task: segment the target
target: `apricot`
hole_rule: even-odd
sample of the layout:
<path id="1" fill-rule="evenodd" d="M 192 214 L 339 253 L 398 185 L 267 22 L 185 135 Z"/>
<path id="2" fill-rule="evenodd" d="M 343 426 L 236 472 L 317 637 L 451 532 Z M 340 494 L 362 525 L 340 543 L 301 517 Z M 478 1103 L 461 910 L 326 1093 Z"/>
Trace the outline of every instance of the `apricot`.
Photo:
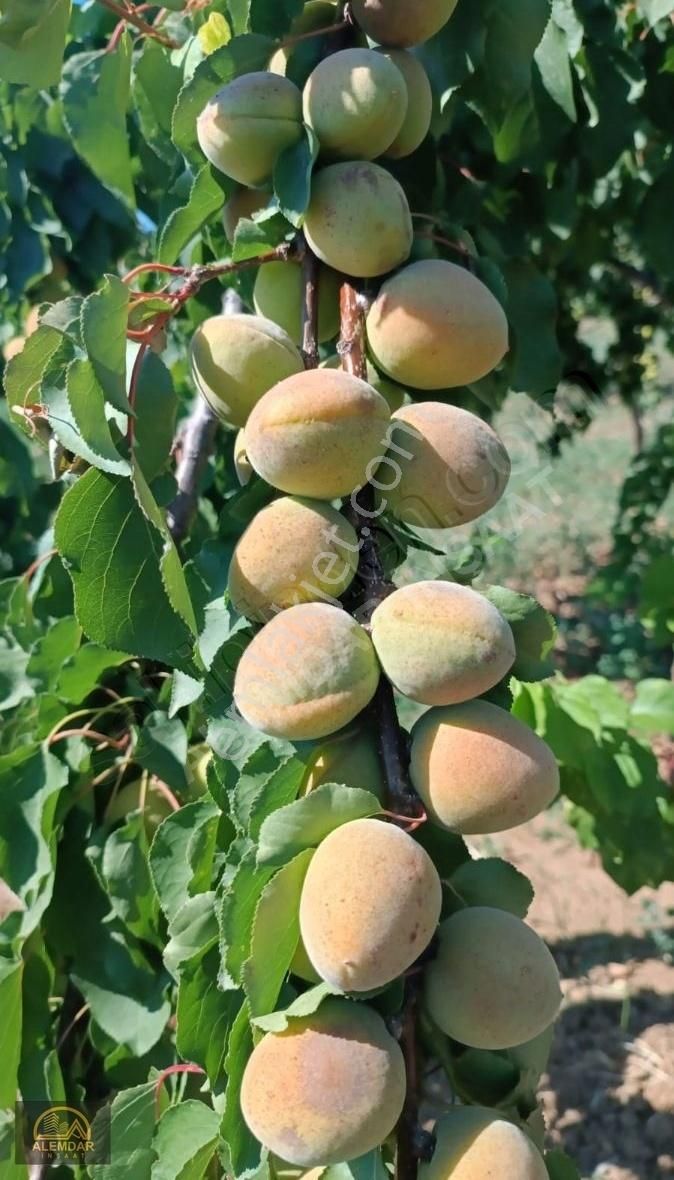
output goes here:
<path id="1" fill-rule="evenodd" d="M 390 435 L 393 446 L 391 459 L 385 462 L 375 482 L 382 506 L 400 521 L 422 528 L 447 528 L 462 525 L 478 518 L 491 509 L 505 491 L 510 473 L 510 461 L 506 450 L 495 431 L 474 414 L 456 406 L 430 401 L 403 406 L 394 413 Z M 395 466 L 390 464 L 395 455 Z"/>
<path id="2" fill-rule="evenodd" d="M 247 723 L 265 733 L 293 741 L 318 739 L 335 732 L 351 722 L 373 697 L 379 680 L 379 668 L 372 643 L 364 629 L 342 609 L 321 602 L 295 605 L 276 616 L 258 633 L 239 660 L 234 680 L 234 702 Z"/>
<path id="3" fill-rule="evenodd" d="M 488 834 L 508 830 L 529 821 L 551 803 L 559 792 L 559 771 L 552 751 L 535 733 L 510 713 L 484 700 L 474 700 L 461 704 L 429 711 L 418 720 L 412 730 L 410 775 L 413 783 L 433 819 L 443 827 L 462 835 Z"/>
<path id="4" fill-rule="evenodd" d="M 255 1048 L 244 1070 L 241 1093 L 241 1107 L 244 1120 L 255 1137 L 266 1147 L 287 1162 L 306 1168 L 339 1163 L 361 1156 L 381 1144 L 394 1128 L 402 1110 L 406 1084 L 404 1060 L 399 1046 L 387 1030 L 382 1018 L 372 1009 L 349 1000 L 338 998 L 326 1000 L 314 1015 L 291 1021 L 286 1031 L 266 1034 Z"/>
<path id="5" fill-rule="evenodd" d="M 354 529 L 342 515 L 328 504 L 310 499 L 282 497 L 263 508 L 257 513 L 235 548 L 230 566 L 228 588 L 232 604 L 239 613 L 254 621 L 264 621 L 291 605 L 339 597 L 351 583 L 358 565 L 359 542 Z"/>
<path id="6" fill-rule="evenodd" d="M 254 473 L 253 469 L 248 459 L 245 446 L 245 433 L 243 428 L 238 431 L 234 442 L 233 459 L 236 476 L 241 487 L 245 487 L 250 481 Z"/>
<path id="7" fill-rule="evenodd" d="M 198 327 L 192 339 L 190 352 L 192 376 L 199 391 L 216 415 L 234 426 L 244 426 L 256 402 L 276 383 L 303 370 L 303 358 L 286 332 L 272 321 L 260 316 L 238 314 L 212 316 Z"/>
<path id="8" fill-rule="evenodd" d="M 358 277 L 372 277 L 384 274 L 403 263 L 409 256 L 413 239 L 411 215 L 404 191 L 391 174 L 378 165 L 368 161 L 350 161 L 330 165 L 316 173 L 312 180 L 311 197 L 304 224 L 304 232 L 310 247 L 323 262 L 337 270 Z"/>
<path id="9" fill-rule="evenodd" d="M 293 37 L 325 28 L 337 22 L 337 5 L 331 0 L 308 0 L 298 15 L 291 23 L 289 37 Z M 270 60 L 268 68 L 272 72 L 285 76 L 293 46 L 281 46 L 275 51 Z"/>
<path id="10" fill-rule="evenodd" d="M 298 142 L 302 133 L 302 99 L 300 90 L 288 79 L 271 72 L 257 71 L 240 75 L 217 92 L 207 104 L 197 120 L 197 137 L 204 155 L 218 170 L 243 185 L 257 187 L 269 180 L 278 156 L 287 148 Z"/>
<path id="11" fill-rule="evenodd" d="M 458 0 L 414 0 L 414 4 L 407 0 L 354 0 L 352 7 L 357 23 L 372 40 L 384 46 L 408 47 L 420 44 L 430 38 L 444 26 L 453 14 Z"/>
<path id="12" fill-rule="evenodd" d="M 465 268 L 440 259 L 428 259 L 413 263 L 385 282 L 367 317 L 367 331 L 370 348 L 376 365 L 400 383 L 422 390 L 442 389 L 470 384 L 485 376 L 501 361 L 508 348 L 508 327 L 505 314 L 500 304 L 485 284 Z"/>
<path id="13" fill-rule="evenodd" d="M 230 243 L 234 242 L 237 227 L 241 219 L 251 219 L 253 214 L 265 208 L 271 199 L 271 195 L 265 191 L 249 188 L 239 188 L 226 202 L 223 209 L 223 224 L 226 236 Z"/>
<path id="14" fill-rule="evenodd" d="M 384 437 L 389 419 L 387 402 L 366 383 L 345 373 L 327 370 L 307 370 L 280 382 L 259 400 L 246 425 L 245 442 L 248 457 L 254 469 L 272 486 L 290 494 L 328 500 L 348 495 L 367 480 L 370 467 L 376 468 L 378 458 L 385 449 Z"/>
<path id="15" fill-rule="evenodd" d="M 369 791 L 380 799 L 384 798 L 385 784 L 380 757 L 375 740 L 369 728 L 355 726 L 345 729 L 317 749 L 309 763 L 307 775 L 301 789 L 301 794 L 305 795 L 324 783 L 336 783 Z"/>
<path id="16" fill-rule="evenodd" d="M 328 55 L 317 65 L 307 80 L 303 96 L 304 119 L 317 135 L 322 151 L 329 155 L 349 159 L 373 159 L 386 151 L 400 132 L 407 114 L 408 94 L 405 80 L 401 72 L 389 58 L 367 48 L 350 48 Z"/>
<path id="17" fill-rule="evenodd" d="M 474 1106 L 455 1107 L 439 1120 L 435 1128 L 436 1143 L 431 1162 L 420 1165 L 419 1180 L 484 1180 L 488 1177 L 497 1177 L 501 1180 L 548 1180 L 548 1173 L 540 1153 L 526 1134 L 497 1111 Z"/>
<path id="18" fill-rule="evenodd" d="M 253 296 L 255 308 L 258 313 L 272 320 L 285 330 L 296 345 L 302 343 L 302 306 L 304 285 L 301 264 L 293 261 L 285 262 L 278 261 L 265 264 L 259 268 L 254 287 Z M 322 343 L 336 337 L 340 326 L 340 311 L 339 302 L 340 280 L 333 270 L 323 267 L 319 270 L 318 285 L 318 342 Z"/>
<path id="19" fill-rule="evenodd" d="M 561 1004 L 559 976 L 553 957 L 545 944 L 531 928 L 511 913 L 491 907 L 471 907 L 456 912 L 440 925 L 437 957 L 425 969 L 425 998 L 429 1013 L 436 1025 L 454 1040 L 470 1047 L 493 1050 L 514 1047 L 534 1038 L 553 1022 Z"/>
<path id="20" fill-rule="evenodd" d="M 368 358 L 366 363 L 367 369 L 367 383 L 385 398 L 391 412 L 400 408 L 404 403 L 406 395 L 405 390 L 394 382 L 382 376 Z M 340 357 L 335 354 L 322 362 L 320 367 L 332 369 L 342 370 L 342 362 Z"/>
<path id="21" fill-rule="evenodd" d="M 483 596 L 468 587 L 445 581 L 422 581 L 396 590 L 381 602 L 371 617 L 372 639 L 383 670 L 398 691 L 421 704 L 448 705 L 464 701 L 488 691 L 505 676 L 515 660 L 515 647 L 511 628 L 501 613 Z"/>
<path id="22" fill-rule="evenodd" d="M 146 833 L 150 838 L 160 825 L 172 813 L 173 808 L 165 796 L 150 779 L 144 792 L 141 778 L 137 779 L 121 788 L 112 798 L 105 812 L 105 823 L 111 825 L 127 817 L 131 813 L 139 809 L 143 800 L 143 816 Z"/>
<path id="23" fill-rule="evenodd" d="M 384 153 L 389 158 L 399 159 L 408 156 L 420 146 L 430 129 L 433 102 L 430 82 L 423 64 L 408 51 L 401 49 L 386 49 L 380 48 L 375 51 L 384 56 L 394 64 L 402 75 L 406 85 L 407 95 L 407 107 L 405 117 L 397 134 Z"/>
<path id="24" fill-rule="evenodd" d="M 440 878 L 427 852 L 401 829 L 378 819 L 359 819 L 339 826 L 321 842 L 309 865 L 300 897 L 300 931 L 310 961 L 324 981 L 345 991 L 368 991 L 385 985 L 401 975 L 424 951 L 436 930 L 442 902 Z"/>

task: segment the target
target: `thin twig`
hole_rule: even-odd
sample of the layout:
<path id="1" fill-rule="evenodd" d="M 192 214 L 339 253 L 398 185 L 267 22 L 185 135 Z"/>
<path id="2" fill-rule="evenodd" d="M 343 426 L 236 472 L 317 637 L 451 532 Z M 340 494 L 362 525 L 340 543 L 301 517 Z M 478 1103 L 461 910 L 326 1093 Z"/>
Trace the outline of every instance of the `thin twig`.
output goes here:
<path id="1" fill-rule="evenodd" d="M 292 47 L 297 44 L 306 40 L 322 36 L 333 34 L 344 31 L 350 27 L 351 22 L 346 19 L 336 23 L 292 36 L 278 43 L 276 49 L 283 49 Z"/>
<path id="2" fill-rule="evenodd" d="M 155 1086 L 155 1101 L 158 1114 L 160 1095 L 162 1086 L 170 1076 L 178 1074 L 195 1074 L 205 1076 L 205 1070 L 198 1066 L 193 1064 L 177 1064 L 166 1068 L 162 1071 L 157 1079 Z"/>
<path id="3" fill-rule="evenodd" d="M 131 25 L 146 36 L 170 48 L 180 48 L 179 43 L 161 33 L 139 15 L 136 10 L 127 8 L 113 0 L 97 0 L 101 5 L 117 16 L 119 20 Z"/>
<path id="4" fill-rule="evenodd" d="M 319 363 L 318 338 L 318 323 L 320 271 L 317 258 L 306 245 L 302 264 L 303 272 L 302 335 L 302 347 L 306 368 L 317 368 Z"/>

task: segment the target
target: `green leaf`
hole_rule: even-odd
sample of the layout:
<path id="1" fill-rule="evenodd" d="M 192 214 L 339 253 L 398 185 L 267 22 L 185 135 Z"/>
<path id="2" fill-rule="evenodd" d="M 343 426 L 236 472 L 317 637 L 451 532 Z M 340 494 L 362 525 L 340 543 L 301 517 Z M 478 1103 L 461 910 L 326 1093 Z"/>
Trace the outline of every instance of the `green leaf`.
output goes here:
<path id="1" fill-rule="evenodd" d="M 190 859 L 191 846 L 201 828 L 218 815 L 218 810 L 213 803 L 205 800 L 187 804 L 167 818 L 159 827 L 152 842 L 149 860 L 154 885 L 161 907 L 169 921 L 174 918 L 184 903 L 191 895 L 191 890 L 195 877 L 195 871 Z"/>
<path id="2" fill-rule="evenodd" d="M 637 684 L 635 697 L 630 708 L 630 723 L 633 728 L 650 735 L 661 734 L 674 735 L 674 681 L 661 679 L 645 679 Z"/>
<path id="3" fill-rule="evenodd" d="M 461 865 L 450 878 L 451 887 L 460 897 L 465 904 L 471 906 L 486 906 L 503 909 L 524 919 L 534 897 L 534 890 L 529 880 L 511 864 L 498 858 L 472 860 Z"/>
<path id="4" fill-rule="evenodd" d="M 133 476 L 134 495 L 148 522 L 152 524 L 165 543 L 160 561 L 160 569 L 163 585 L 172 608 L 179 615 L 190 631 L 191 640 L 197 636 L 197 622 L 181 561 L 167 525 L 165 516 L 160 509 L 139 466 L 134 463 Z M 194 670 L 193 665 L 189 667 Z"/>
<path id="5" fill-rule="evenodd" d="M 156 928 L 158 909 L 148 863 L 148 845 L 143 814 L 136 813 L 128 818 L 127 822 L 113 831 L 106 841 L 101 862 L 101 872 L 112 909 L 122 923 L 138 937 L 150 942 L 156 941 Z"/>
<path id="6" fill-rule="evenodd" d="M 147 716 L 140 731 L 135 752 L 135 760 L 152 774 L 156 775 L 171 788 L 180 792 L 187 790 L 187 780 L 185 772 L 188 744 L 187 734 L 183 722 L 176 718 L 170 719 L 162 711 L 155 711 Z"/>
<path id="7" fill-rule="evenodd" d="M 206 104 L 222 86 L 241 74 L 258 70 L 264 70 L 275 47 L 272 39 L 252 34 L 238 37 L 201 61 L 191 77 L 182 88 L 173 112 L 172 132 L 173 142 L 188 160 L 200 167 L 203 163 L 203 157 L 196 136 L 196 121 Z"/>
<path id="8" fill-rule="evenodd" d="M 86 634 L 95 642 L 119 651 L 161 661 L 189 672 L 193 667 L 191 659 L 192 639 L 189 628 L 173 606 L 166 589 L 162 568 L 165 550 L 161 534 L 152 527 L 136 501 L 130 480 L 91 469 L 78 480 L 63 498 L 55 523 L 55 543 L 73 582 L 77 617 Z"/>
<path id="9" fill-rule="evenodd" d="M 168 1108 L 160 1119 L 152 1145 L 157 1157 L 152 1167 L 151 1180 L 201 1180 L 216 1150 L 219 1130 L 219 1119 L 215 1112 L 203 1102 L 192 1099 L 188 1099 Z"/>
<path id="10" fill-rule="evenodd" d="M 155 1128 L 155 1082 L 150 1082 L 120 1092 L 114 1097 L 110 1109 L 102 1107 L 94 1120 L 92 1130 L 95 1143 L 97 1124 L 109 1118 L 111 1163 L 107 1164 L 95 1164 L 90 1166 L 89 1170 L 93 1180 L 124 1180 L 130 1176 L 137 1180 L 150 1180 L 152 1166 L 155 1156 L 152 1146 L 152 1140 Z"/>
<path id="11" fill-rule="evenodd" d="M 0 1012 L 2 1012 L 2 1021 L 0 1025 L 0 1058 L 2 1065 L 0 1072 L 0 1107 L 14 1107 L 18 1088 L 17 1078 L 21 1049 L 22 1019 L 22 988 L 23 962 L 0 958 Z"/>
<path id="12" fill-rule="evenodd" d="M 269 252 L 292 235 L 293 231 L 285 217 L 276 210 L 269 210 L 269 214 L 255 219 L 241 218 L 237 224 L 232 252 L 233 261 L 238 262 L 258 257 Z"/>
<path id="13" fill-rule="evenodd" d="M 5 369 L 4 378 L 5 395 L 10 408 L 21 408 L 40 403 L 39 388 L 44 373 L 53 355 L 61 344 L 61 334 L 52 328 L 42 326 L 27 339 L 22 351 L 12 358 Z M 26 433 L 33 434 L 23 416 L 15 413 L 11 416 L 14 423 L 21 423 Z"/>
<path id="14" fill-rule="evenodd" d="M 7 83 L 26 85 L 36 89 L 53 86 L 59 81 L 70 14 L 70 0 L 4 0 L 0 20 L 0 77 Z"/>
<path id="15" fill-rule="evenodd" d="M 266 34 L 271 37 L 281 37 L 289 31 L 292 21 L 303 9 L 303 0 L 276 0 L 272 3 L 267 0 L 250 0 L 250 26 L 254 32 Z"/>
<path id="16" fill-rule="evenodd" d="M 134 434 L 134 455 L 146 481 L 150 483 L 167 465 L 174 439 L 178 400 L 169 370 L 161 359 L 151 349 L 144 354 L 136 389 L 135 409 L 137 416 Z"/>
<path id="17" fill-rule="evenodd" d="M 523 259 L 510 259 L 502 264 L 508 288 L 508 318 L 515 335 L 511 342 L 511 360 L 513 367 L 510 383 L 512 389 L 536 396 L 556 388 L 561 375 L 562 359 L 556 332 L 557 306 L 555 291 L 549 279 L 530 261 Z"/>
<path id="18" fill-rule="evenodd" d="M 126 337 L 129 299 L 128 288 L 118 277 L 106 275 L 98 290 L 87 297 L 82 306 L 81 315 L 82 340 L 97 379 L 106 399 L 116 409 L 125 415 L 132 412 L 126 393 Z"/>
<path id="19" fill-rule="evenodd" d="M 337 784 L 323 784 L 304 798 L 273 812 L 263 823 L 259 834 L 258 865 L 282 865 L 305 849 L 314 848 L 332 831 L 344 823 L 376 814 L 381 810 L 381 805 L 375 796 L 366 791 Z"/>
<path id="20" fill-rule="evenodd" d="M 77 54 L 69 58 L 64 71 L 62 85 L 62 99 L 63 117 L 75 149 L 101 183 L 127 206 L 133 208 L 135 203 L 129 142 L 126 125 L 126 116 L 130 87 L 131 41 L 125 33 L 114 52 L 101 51 Z"/>
<path id="21" fill-rule="evenodd" d="M 279 871 L 266 886 L 261 896 L 255 913 L 249 957 L 243 968 L 243 981 L 252 1017 L 273 1011 L 299 941 L 299 902 L 305 875 L 313 852 L 307 849 Z"/>
<path id="22" fill-rule="evenodd" d="M 389 1173 L 383 1161 L 381 1150 L 375 1150 L 353 1160 L 328 1167 L 322 1174 L 322 1180 L 387 1180 Z"/>
<path id="23" fill-rule="evenodd" d="M 229 880 L 225 880 L 218 890 L 218 919 L 220 927 L 220 945 L 222 961 L 222 980 L 228 986 L 238 986 L 242 981 L 244 964 L 250 955 L 253 922 L 258 903 L 264 889 L 273 873 L 273 868 L 261 868 L 256 865 L 254 849 L 249 849 Z"/>
<path id="24" fill-rule="evenodd" d="M 228 1080 L 225 1096 L 225 1106 L 220 1131 L 229 1151 L 231 1170 L 235 1177 L 258 1170 L 262 1157 L 262 1147 L 249 1130 L 241 1115 L 240 1096 L 243 1073 L 253 1048 L 253 1040 L 248 1006 L 245 1002 L 239 1010 L 230 1034 L 225 1065 Z"/>
<path id="25" fill-rule="evenodd" d="M 34 688 L 27 674 L 29 654 L 19 647 L 6 647 L 0 646 L 0 713 L 16 708 L 18 704 L 34 695 Z"/>
<path id="26" fill-rule="evenodd" d="M 545 1153 L 545 1162 L 550 1180 L 582 1180 L 575 1164 L 570 1157 L 561 1151 L 557 1150 Z"/>
<path id="27" fill-rule="evenodd" d="M 219 987 L 220 954 L 218 947 L 212 947 L 206 954 L 182 963 L 178 989 L 177 1010 L 176 1047 L 182 1059 L 198 1064 L 205 1069 L 212 1087 L 217 1094 L 224 1085 L 224 1060 L 229 1032 L 242 1002 L 241 992 L 232 990 L 224 992 Z"/>
<path id="28" fill-rule="evenodd" d="M 55 372 L 48 372 L 42 384 L 42 400 L 48 411 L 49 421 L 55 436 L 66 449 L 83 458 L 94 467 L 107 472 L 128 475 L 130 468 L 128 461 L 121 456 L 114 442 L 105 413 L 104 395 L 90 360 L 78 359 L 72 361 L 65 372 L 60 368 Z"/>
<path id="29" fill-rule="evenodd" d="M 659 21 L 671 15 L 672 9 L 672 5 L 671 0 L 639 0 L 638 7 L 652 28 Z"/>
<path id="30" fill-rule="evenodd" d="M 302 138 L 295 144 L 285 149 L 276 162 L 273 175 L 274 189 L 281 211 L 291 224 L 297 227 L 301 226 L 311 195 L 311 178 L 314 164 L 317 159 L 320 145 L 316 136 L 311 128 L 304 125 Z"/>
<path id="31" fill-rule="evenodd" d="M 542 39 L 535 52 L 535 59 L 544 87 L 552 99 L 564 112 L 571 121 L 575 122 L 577 118 L 568 36 L 563 24 L 557 23 L 555 7 L 553 3 L 553 11 Z"/>
<path id="32" fill-rule="evenodd" d="M 516 659 L 510 674 L 523 681 L 536 681 L 554 674 L 555 666 L 550 654 L 553 648 L 556 636 L 556 628 L 553 616 L 548 612 L 531 596 L 519 593 L 504 587 L 492 586 L 483 593 L 505 617 L 512 629 L 516 647 Z"/>
<path id="33" fill-rule="evenodd" d="M 479 93 L 493 127 L 501 122 L 523 97 L 530 87 L 533 56 L 546 28 L 550 13 L 549 0 L 497 0 L 488 4 L 484 61 L 481 72 Z"/>
<path id="34" fill-rule="evenodd" d="M 143 43 L 143 48 L 134 65 L 133 96 L 142 134 L 149 145 L 160 158 L 171 167 L 176 163 L 177 154 L 171 139 L 171 117 L 183 79 L 182 69 L 171 61 L 170 52 L 156 41 L 146 37 Z"/>
<path id="35" fill-rule="evenodd" d="M 163 954 L 165 965 L 174 977 L 179 977 L 182 964 L 204 954 L 218 943 L 218 924 L 215 911 L 215 893 L 208 890 L 186 900 L 169 924 L 169 940 L 165 946 Z"/>
<path id="36" fill-rule="evenodd" d="M 283 1032 L 290 1026 L 290 1022 L 294 1019 L 300 1019 L 314 1014 L 327 997 L 341 993 L 329 984 L 323 982 L 304 992 L 284 1010 L 271 1013 L 257 1017 L 253 1021 L 255 1026 L 265 1032 Z"/>
<path id="37" fill-rule="evenodd" d="M 115 668 L 128 661 L 129 657 L 126 653 L 116 652 L 92 643 L 86 643 L 75 654 L 64 662 L 56 687 L 57 694 L 65 700 L 78 705 L 96 688 L 100 686 L 102 678 L 107 671 Z"/>
<path id="38" fill-rule="evenodd" d="M 164 223 L 161 233 L 158 256 L 160 262 L 170 265 L 174 263 L 181 253 L 201 231 L 206 223 L 222 208 L 226 197 L 227 179 L 219 175 L 210 163 L 205 163 L 195 175 L 191 186 L 187 203 L 172 211 Z"/>

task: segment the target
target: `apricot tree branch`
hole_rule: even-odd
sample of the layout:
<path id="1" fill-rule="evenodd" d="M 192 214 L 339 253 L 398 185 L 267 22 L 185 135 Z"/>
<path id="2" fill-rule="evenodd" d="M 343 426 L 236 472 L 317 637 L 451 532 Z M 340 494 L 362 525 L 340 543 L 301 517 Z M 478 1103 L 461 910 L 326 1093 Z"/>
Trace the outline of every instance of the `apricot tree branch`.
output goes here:
<path id="1" fill-rule="evenodd" d="M 302 347 L 306 368 L 317 368 L 319 363 L 318 338 L 319 265 L 316 257 L 305 243 L 302 267 L 303 271 L 302 337 Z"/>
<path id="2" fill-rule="evenodd" d="M 152 25 L 147 22 L 132 8 L 128 8 L 114 0 L 97 0 L 101 5 L 117 16 L 119 20 L 131 25 L 146 36 L 170 48 L 179 48 L 179 43 L 161 33 Z"/>

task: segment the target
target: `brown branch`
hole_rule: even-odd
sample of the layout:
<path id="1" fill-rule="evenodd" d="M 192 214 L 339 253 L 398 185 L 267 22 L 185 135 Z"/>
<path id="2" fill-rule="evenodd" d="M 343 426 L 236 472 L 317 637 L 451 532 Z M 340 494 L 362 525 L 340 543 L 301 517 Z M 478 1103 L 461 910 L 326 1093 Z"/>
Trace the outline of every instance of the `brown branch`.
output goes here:
<path id="1" fill-rule="evenodd" d="M 319 363 L 318 339 L 319 277 L 319 268 L 318 261 L 313 252 L 305 245 L 304 256 L 302 265 L 303 271 L 302 337 L 302 348 L 306 368 L 317 368 Z"/>
<path id="2" fill-rule="evenodd" d="M 152 25 L 147 22 L 133 9 L 128 8 L 114 0 L 97 0 L 101 5 L 117 16 L 119 20 L 131 25 L 146 36 L 170 48 L 180 48 L 179 43 L 161 33 Z"/>
<path id="3" fill-rule="evenodd" d="M 336 23 L 292 36 L 278 43 L 276 49 L 283 49 L 292 47 L 297 44 L 306 40 L 326 35 L 335 34 L 346 30 L 351 26 L 351 22 L 346 19 Z"/>

